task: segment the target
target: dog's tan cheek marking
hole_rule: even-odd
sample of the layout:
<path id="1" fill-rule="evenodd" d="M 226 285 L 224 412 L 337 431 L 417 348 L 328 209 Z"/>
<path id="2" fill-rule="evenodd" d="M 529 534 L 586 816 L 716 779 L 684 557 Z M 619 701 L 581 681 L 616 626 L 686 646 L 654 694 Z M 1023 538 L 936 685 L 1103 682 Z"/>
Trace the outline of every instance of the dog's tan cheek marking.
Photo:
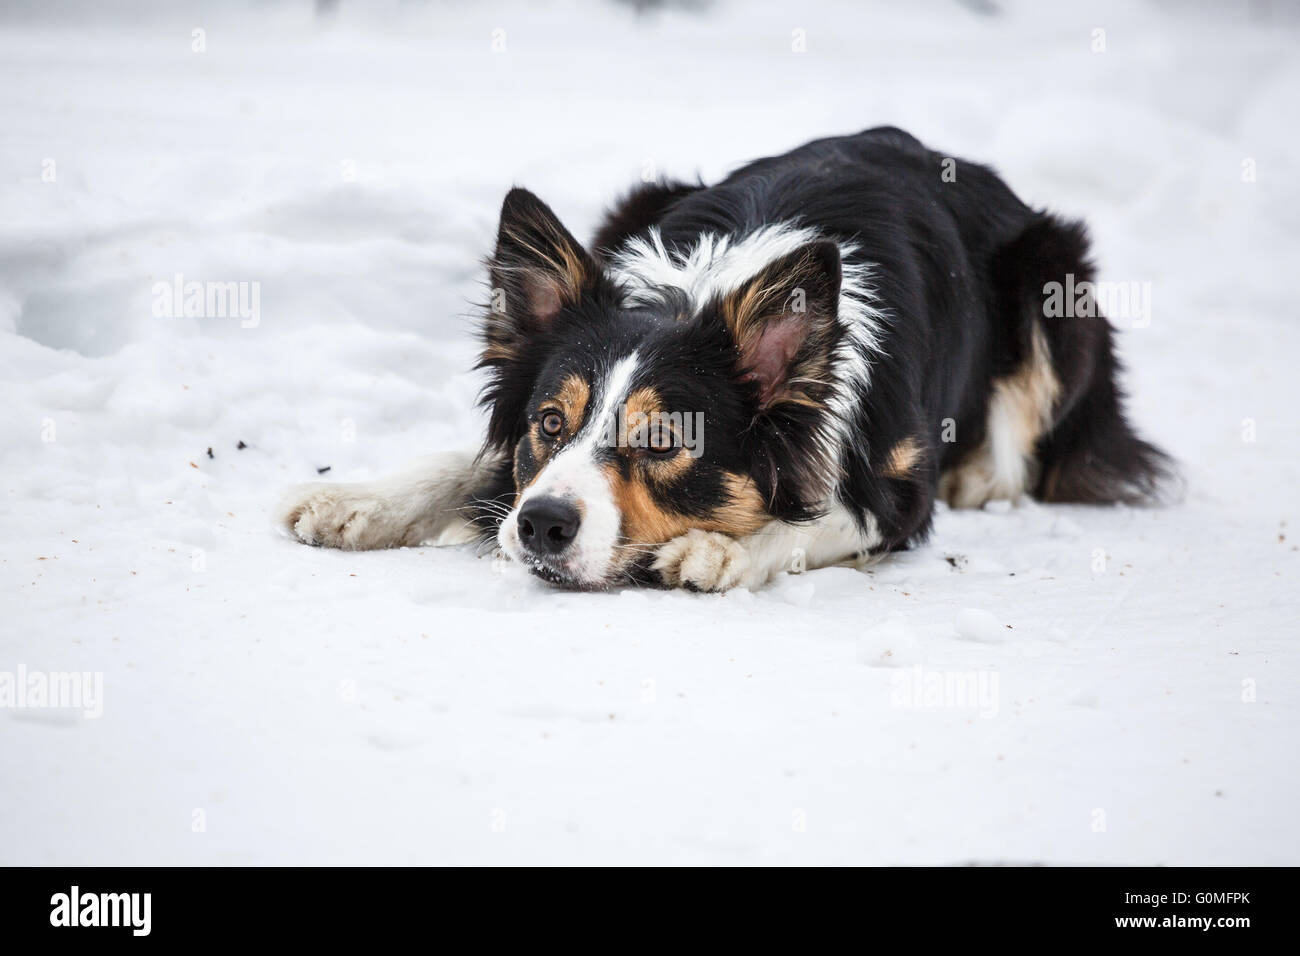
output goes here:
<path id="1" fill-rule="evenodd" d="M 892 448 L 886 457 L 883 469 L 881 473 L 884 477 L 896 479 L 904 479 L 908 478 L 921 457 L 921 447 L 915 437 L 908 437 L 901 441 Z"/>
<path id="2" fill-rule="evenodd" d="M 746 476 L 728 472 L 724 478 L 724 486 L 728 501 L 717 511 L 716 527 L 708 529 L 736 535 L 754 533 L 771 520 L 761 495 L 752 479 Z"/>
<path id="3" fill-rule="evenodd" d="M 756 531 L 770 520 L 759 494 L 751 479 L 728 472 L 723 478 L 724 500 L 707 516 L 690 516 L 669 510 L 656 502 L 644 477 L 635 470 L 625 479 L 614 464 L 605 468 L 621 520 L 623 537 L 634 544 L 660 544 L 680 536 L 693 529 L 741 535 Z"/>
<path id="4" fill-rule="evenodd" d="M 615 505 L 619 514 L 623 537 L 634 544 L 662 543 L 683 533 L 686 529 L 682 517 L 659 506 L 654 500 L 638 469 L 633 468 L 629 476 L 625 478 L 615 462 L 603 467 L 610 485 Z"/>

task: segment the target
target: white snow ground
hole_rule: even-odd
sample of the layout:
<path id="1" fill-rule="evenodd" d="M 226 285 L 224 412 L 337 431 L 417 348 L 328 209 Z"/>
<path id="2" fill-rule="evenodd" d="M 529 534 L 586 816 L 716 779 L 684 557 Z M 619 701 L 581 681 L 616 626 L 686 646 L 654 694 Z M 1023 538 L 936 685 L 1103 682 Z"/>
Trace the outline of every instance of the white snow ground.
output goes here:
<path id="1" fill-rule="evenodd" d="M 332 27 L 313 22 L 307 4 L 18 5 L 0 15 L 0 581 L 0 672 L 102 672 L 102 718 L 31 706 L 0 711 L 0 863 L 942 863 L 1016 861 L 1196 864 L 1300 864 L 1297 679 L 1300 675 L 1296 268 L 1300 258 L 1300 22 L 1280 4 L 1006 3 L 995 17 L 937 0 L 910 4 L 739 4 L 641 17 L 611 4 L 347 4 Z M 1185 464 L 1188 500 L 1164 511 L 1025 505 L 939 515 L 932 543 L 864 574 L 837 568 L 784 579 L 761 592 L 565 594 L 462 549 L 348 553 L 299 547 L 272 532 L 269 510 L 291 482 L 378 476 L 420 453 L 476 440 L 470 314 L 500 198 L 513 182 L 533 187 L 582 235 L 642 169 L 715 179 L 737 163 L 822 135 L 895 122 L 937 147 L 994 164 L 1026 200 L 1091 220 L 1104 279 L 1152 283 L 1151 323 L 1122 333 L 1135 419 Z M 153 284 L 176 276 L 260 283 L 260 322 L 153 317 Z M 982 706 L 907 706 L 900 682 L 983 679 Z M 191 52 L 193 28 L 206 29 L 206 52 Z"/>

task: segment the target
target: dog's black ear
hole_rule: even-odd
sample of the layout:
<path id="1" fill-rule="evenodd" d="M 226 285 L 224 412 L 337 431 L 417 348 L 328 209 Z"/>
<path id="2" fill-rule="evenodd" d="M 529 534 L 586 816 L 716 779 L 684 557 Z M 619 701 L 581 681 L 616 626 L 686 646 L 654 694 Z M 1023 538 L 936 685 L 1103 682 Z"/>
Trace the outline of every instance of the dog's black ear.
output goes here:
<path id="1" fill-rule="evenodd" d="M 507 195 L 502 206 L 496 251 L 490 261 L 491 300 L 484 331 L 483 365 L 514 360 L 529 337 L 544 330 L 564 306 L 576 304 L 584 291 L 599 279 L 599 266 L 544 202 L 527 190 L 515 187 Z"/>
<path id="2" fill-rule="evenodd" d="M 819 514 L 835 481 L 837 444 L 830 439 L 833 417 L 830 405 L 836 384 L 835 354 L 845 334 L 837 316 L 843 274 L 838 246 L 829 240 L 808 243 L 771 262 L 752 277 L 716 299 L 701 317 L 728 338 L 734 350 L 735 377 L 749 388 L 756 405 L 753 418 L 741 436 L 750 457 L 750 471 L 771 515 L 787 521 L 809 520 Z"/>
<path id="3" fill-rule="evenodd" d="M 539 367 L 548 351 L 541 340 L 565 307 L 576 305 L 584 294 L 602 283 L 600 267 L 561 223 L 549 207 L 529 191 L 517 187 L 508 193 L 502 207 L 496 250 L 488 263 L 491 286 L 489 307 L 483 323 L 483 348 L 478 365 L 489 370 L 489 380 L 480 399 L 490 410 L 488 444 L 497 448 L 512 448 L 526 430 L 526 405 Z"/>
<path id="4" fill-rule="evenodd" d="M 816 241 L 803 246 L 774 261 L 717 302 L 716 313 L 736 345 L 740 377 L 755 382 L 760 410 L 767 411 L 783 405 L 823 407 L 832 389 L 832 355 L 842 331 L 836 318 L 842 277 L 839 249 L 832 241 Z"/>

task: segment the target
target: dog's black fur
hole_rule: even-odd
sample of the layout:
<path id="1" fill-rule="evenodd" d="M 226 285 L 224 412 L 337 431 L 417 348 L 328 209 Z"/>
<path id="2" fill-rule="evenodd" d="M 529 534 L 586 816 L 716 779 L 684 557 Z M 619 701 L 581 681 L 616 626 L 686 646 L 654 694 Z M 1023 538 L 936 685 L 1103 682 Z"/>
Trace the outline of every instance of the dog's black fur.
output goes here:
<path id="1" fill-rule="evenodd" d="M 305 488 L 287 503 L 281 520 L 302 540 L 358 549 L 414 543 L 463 520 L 467 497 L 485 534 L 548 580 L 587 587 L 642 579 L 711 589 L 760 583 L 781 567 L 782 553 L 812 546 L 823 564 L 904 548 L 928 535 L 936 498 L 964 507 L 1029 493 L 1046 502 L 1149 502 L 1175 477 L 1169 458 L 1135 434 L 1125 419 L 1111 325 L 1090 309 L 1059 318 L 1045 307 L 1048 285 L 1092 282 L 1085 228 L 1024 205 L 990 169 L 931 151 L 897 128 L 879 128 L 824 140 L 743 167 L 717 184 L 656 183 L 637 187 L 610 210 L 589 248 L 578 242 L 539 198 L 517 188 L 504 199 L 496 250 L 488 262 L 493 297 L 483 322 L 484 403 L 490 412 L 486 442 L 478 459 L 379 486 Z M 658 412 L 700 412 L 708 435 L 702 454 L 685 456 L 674 431 L 666 448 L 629 447 L 593 439 L 614 407 L 629 410 L 634 400 Z"/>
<path id="2" fill-rule="evenodd" d="M 759 432 L 757 441 L 724 452 L 759 483 L 771 517 L 798 522 L 817 512 L 821 476 L 808 474 L 808 463 L 840 471 L 834 494 L 856 515 L 873 515 L 881 530 L 880 550 L 901 548 L 926 536 L 942 474 L 968 460 L 983 444 L 993 384 L 1030 362 L 1032 331 L 1038 325 L 1046 339 L 1059 392 L 1036 448 L 1037 473 L 1027 491 L 1044 501 L 1100 503 L 1148 501 L 1172 473 L 1167 457 L 1134 434 L 1124 415 L 1111 327 L 1104 317 L 1044 318 L 1044 285 L 1072 274 L 1077 282 L 1093 278 L 1084 226 L 1027 207 L 988 167 L 959 160 L 946 178 L 943 156 L 896 128 L 876 128 L 854 135 L 817 140 L 784 155 L 751 162 L 714 186 L 663 182 L 634 189 L 610 211 L 591 244 L 594 262 L 609 265 L 629 243 L 656 228 L 668 249 L 689 250 L 704 233 L 740 237 L 773 223 L 792 222 L 813 227 L 827 239 L 852 242 L 871 263 L 875 300 L 887 319 L 880 355 L 873 357 L 870 381 L 859 393 L 860 415 L 838 461 L 823 463 L 804 441 L 822 410 L 801 406 Z M 565 311 L 548 335 L 531 338 L 526 359 L 502 361 L 487 355 L 483 363 L 493 374 L 484 398 L 493 413 L 488 445 L 513 456 L 527 428 L 527 404 L 549 355 L 571 355 L 599 345 L 602 356 L 626 350 L 677 320 L 671 304 L 655 313 L 621 308 L 618 282 L 601 278 Z M 754 435 L 754 422 L 763 418 L 751 390 L 735 379 L 736 345 L 705 316 L 670 332 L 658 379 L 674 383 L 688 406 L 713 408 L 718 436 Z M 513 289 L 511 268 L 519 268 L 505 221 L 543 215 L 514 193 L 503 211 L 503 232 L 494 263 L 494 284 Z M 904 475 L 891 472 L 885 457 L 903 441 L 920 438 L 919 453 Z M 680 496 L 676 506 L 687 514 L 710 507 L 717 490 L 702 486 Z M 956 440 L 941 440 L 948 421 Z M 518 295 L 510 308 L 527 311 Z M 577 361 L 600 364 L 593 353 Z"/>

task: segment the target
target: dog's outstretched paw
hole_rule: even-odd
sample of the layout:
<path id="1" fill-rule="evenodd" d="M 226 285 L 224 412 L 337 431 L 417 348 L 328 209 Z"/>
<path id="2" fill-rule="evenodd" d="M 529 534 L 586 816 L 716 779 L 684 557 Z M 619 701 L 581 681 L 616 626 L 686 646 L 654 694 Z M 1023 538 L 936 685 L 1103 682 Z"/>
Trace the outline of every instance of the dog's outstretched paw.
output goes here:
<path id="1" fill-rule="evenodd" d="M 299 541 L 311 545 L 349 550 L 366 550 L 394 546 L 393 534 L 384 518 L 385 504 L 377 497 L 356 486 L 323 484 L 301 485 L 291 490 L 282 501 L 277 512 L 277 523 Z"/>
<path id="2" fill-rule="evenodd" d="M 694 529 L 662 545 L 652 566 L 659 574 L 665 585 L 700 591 L 725 591 L 740 584 L 749 566 L 749 557 L 744 547 L 735 539 L 719 533 Z"/>

